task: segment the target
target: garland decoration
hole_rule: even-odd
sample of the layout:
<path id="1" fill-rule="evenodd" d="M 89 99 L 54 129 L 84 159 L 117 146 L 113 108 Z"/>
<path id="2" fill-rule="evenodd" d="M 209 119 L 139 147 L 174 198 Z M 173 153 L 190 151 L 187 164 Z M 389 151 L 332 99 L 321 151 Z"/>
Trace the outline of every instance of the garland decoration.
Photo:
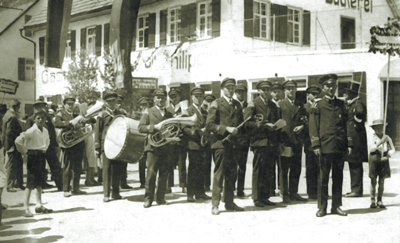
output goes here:
<path id="1" fill-rule="evenodd" d="M 396 54 L 400 56 L 400 27 L 399 23 L 397 19 L 392 19 L 388 18 L 388 22 L 386 23 L 384 27 L 376 26 L 371 27 L 370 31 L 371 39 L 369 48 L 369 52 L 373 52 L 375 54 L 378 52 L 385 55 L 388 53 L 388 55 L 395 56 Z"/>

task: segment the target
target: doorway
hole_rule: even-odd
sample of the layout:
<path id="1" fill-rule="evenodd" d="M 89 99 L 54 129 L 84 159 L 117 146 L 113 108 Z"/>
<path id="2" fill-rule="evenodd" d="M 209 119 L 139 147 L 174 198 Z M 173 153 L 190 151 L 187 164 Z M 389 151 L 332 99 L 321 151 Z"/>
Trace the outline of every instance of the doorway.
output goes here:
<path id="1" fill-rule="evenodd" d="M 389 84 L 389 95 L 388 99 L 387 120 L 388 124 L 386 133 L 390 136 L 395 146 L 396 151 L 400 150 L 400 94 L 400 81 L 390 81 Z M 386 81 L 382 83 L 384 83 L 384 100 L 385 102 L 386 94 Z"/>

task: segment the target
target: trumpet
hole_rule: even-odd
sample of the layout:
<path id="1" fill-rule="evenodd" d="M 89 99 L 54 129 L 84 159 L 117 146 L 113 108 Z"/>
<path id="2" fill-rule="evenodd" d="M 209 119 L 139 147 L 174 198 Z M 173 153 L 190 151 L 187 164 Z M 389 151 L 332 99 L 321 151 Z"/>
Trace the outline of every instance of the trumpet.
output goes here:
<path id="1" fill-rule="evenodd" d="M 179 137 L 180 134 L 182 129 L 182 125 L 186 125 L 193 126 L 195 123 L 197 119 L 197 115 L 195 113 L 193 116 L 189 117 L 180 117 L 168 119 L 160 123 L 161 127 L 160 131 L 156 133 L 149 136 L 149 140 L 148 140 L 151 145 L 155 147 L 160 147 L 166 144 L 171 142 L 175 142 L 180 140 Z"/>

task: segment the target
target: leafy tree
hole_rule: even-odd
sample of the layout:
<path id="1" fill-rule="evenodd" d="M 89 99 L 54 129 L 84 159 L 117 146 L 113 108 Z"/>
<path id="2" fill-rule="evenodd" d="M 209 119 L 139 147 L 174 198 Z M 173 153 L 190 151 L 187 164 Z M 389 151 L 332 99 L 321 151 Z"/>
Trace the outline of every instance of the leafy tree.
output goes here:
<path id="1" fill-rule="evenodd" d="M 74 95 L 80 102 L 87 102 L 94 99 L 98 94 L 98 90 L 97 71 L 99 70 L 99 66 L 98 62 L 96 58 L 91 58 L 85 50 L 82 50 L 78 53 L 77 57 L 72 60 L 68 67 L 69 69 L 66 73 L 66 77 L 70 86 L 68 88 L 70 93 Z"/>

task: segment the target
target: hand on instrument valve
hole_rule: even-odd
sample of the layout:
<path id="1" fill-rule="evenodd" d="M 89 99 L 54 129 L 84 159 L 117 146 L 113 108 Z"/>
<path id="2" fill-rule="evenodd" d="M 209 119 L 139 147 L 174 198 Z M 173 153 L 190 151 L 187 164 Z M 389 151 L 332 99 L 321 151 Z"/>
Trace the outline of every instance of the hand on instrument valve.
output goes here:
<path id="1" fill-rule="evenodd" d="M 226 127 L 226 131 L 227 131 L 233 135 L 236 135 L 238 133 L 238 129 L 234 127 Z"/>
<path id="2" fill-rule="evenodd" d="M 316 156 L 321 157 L 322 153 L 321 155 L 321 149 L 320 148 L 316 148 L 315 150 L 314 148 L 314 152 Z"/>
<path id="3" fill-rule="evenodd" d="M 67 130 L 73 130 L 74 128 L 74 124 L 73 123 L 69 123 L 67 127 Z"/>

